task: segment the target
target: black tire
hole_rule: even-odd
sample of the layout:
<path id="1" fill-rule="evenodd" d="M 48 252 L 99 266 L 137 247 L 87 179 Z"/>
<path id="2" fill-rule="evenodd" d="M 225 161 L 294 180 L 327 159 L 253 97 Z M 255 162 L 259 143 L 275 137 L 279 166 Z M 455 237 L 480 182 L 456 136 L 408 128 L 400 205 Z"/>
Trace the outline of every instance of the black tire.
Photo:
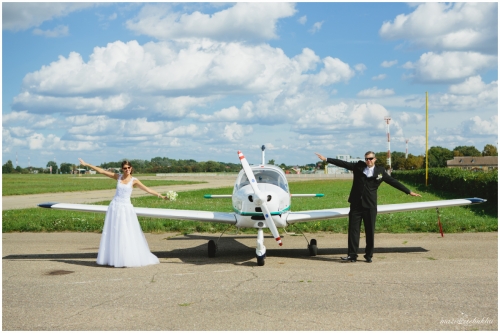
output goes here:
<path id="1" fill-rule="evenodd" d="M 318 251 L 317 242 L 315 239 L 311 239 L 310 243 L 308 247 L 309 251 L 311 256 L 316 256 Z"/>
<path id="2" fill-rule="evenodd" d="M 260 257 L 260 259 L 258 256 L 257 261 L 258 266 L 264 266 L 265 262 L 265 258 L 264 257 Z"/>
<path id="3" fill-rule="evenodd" d="M 208 243 L 208 257 L 211 258 L 215 257 L 217 251 L 217 247 L 215 242 L 214 240 L 210 240 Z"/>

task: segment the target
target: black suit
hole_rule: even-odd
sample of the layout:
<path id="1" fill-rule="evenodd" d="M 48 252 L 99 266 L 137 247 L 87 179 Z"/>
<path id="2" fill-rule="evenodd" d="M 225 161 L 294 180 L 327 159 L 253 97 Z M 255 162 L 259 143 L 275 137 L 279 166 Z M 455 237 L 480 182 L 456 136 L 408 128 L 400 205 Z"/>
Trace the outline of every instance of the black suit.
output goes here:
<path id="1" fill-rule="evenodd" d="M 348 255 L 352 258 L 356 259 L 359 246 L 361 220 L 363 220 L 365 229 L 366 239 L 366 243 L 365 256 L 371 258 L 373 255 L 375 226 L 377 211 L 377 191 L 382 181 L 407 194 L 411 194 L 411 191 L 388 174 L 382 166 L 374 166 L 373 177 L 368 177 L 363 173 L 367 166 L 365 162 L 361 161 L 354 163 L 337 159 L 327 158 L 327 162 L 346 169 L 353 171 L 353 183 L 348 201 L 350 204 L 348 237 Z"/>

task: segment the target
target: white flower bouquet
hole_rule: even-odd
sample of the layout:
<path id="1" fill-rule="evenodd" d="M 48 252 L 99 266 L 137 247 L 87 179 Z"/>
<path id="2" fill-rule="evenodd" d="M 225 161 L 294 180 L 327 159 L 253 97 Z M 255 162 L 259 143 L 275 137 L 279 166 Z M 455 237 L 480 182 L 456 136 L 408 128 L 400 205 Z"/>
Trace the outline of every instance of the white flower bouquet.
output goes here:
<path id="1" fill-rule="evenodd" d="M 165 196 L 171 201 L 175 201 L 178 195 L 175 191 L 168 191 Z"/>

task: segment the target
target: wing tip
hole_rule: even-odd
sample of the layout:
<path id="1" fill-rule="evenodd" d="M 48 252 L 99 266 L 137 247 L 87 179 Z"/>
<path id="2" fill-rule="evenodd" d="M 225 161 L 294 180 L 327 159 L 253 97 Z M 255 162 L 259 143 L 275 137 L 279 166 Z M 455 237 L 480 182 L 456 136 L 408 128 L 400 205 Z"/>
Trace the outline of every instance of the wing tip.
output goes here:
<path id="1" fill-rule="evenodd" d="M 471 204 L 477 204 L 484 203 L 488 200 L 484 199 L 475 197 L 473 198 L 469 198 L 465 199 L 471 201 Z"/>
<path id="2" fill-rule="evenodd" d="M 44 203 L 38 204 L 39 207 L 44 208 L 52 208 L 53 205 L 58 204 L 55 202 L 48 202 Z"/>

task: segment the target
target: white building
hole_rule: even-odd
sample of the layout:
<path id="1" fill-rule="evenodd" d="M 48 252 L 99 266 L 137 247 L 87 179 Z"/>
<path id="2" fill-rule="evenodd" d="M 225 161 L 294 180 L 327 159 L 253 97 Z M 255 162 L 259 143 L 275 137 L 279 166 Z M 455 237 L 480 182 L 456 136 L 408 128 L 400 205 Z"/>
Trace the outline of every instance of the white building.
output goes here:
<path id="1" fill-rule="evenodd" d="M 325 168 L 325 173 L 328 174 L 347 174 L 352 173 L 352 172 L 348 170 L 341 167 L 339 167 L 329 163 Z M 363 159 L 356 157 L 358 158 L 353 158 L 349 155 L 338 155 L 334 158 L 348 162 L 354 162 L 354 163 L 359 161 Z"/>

